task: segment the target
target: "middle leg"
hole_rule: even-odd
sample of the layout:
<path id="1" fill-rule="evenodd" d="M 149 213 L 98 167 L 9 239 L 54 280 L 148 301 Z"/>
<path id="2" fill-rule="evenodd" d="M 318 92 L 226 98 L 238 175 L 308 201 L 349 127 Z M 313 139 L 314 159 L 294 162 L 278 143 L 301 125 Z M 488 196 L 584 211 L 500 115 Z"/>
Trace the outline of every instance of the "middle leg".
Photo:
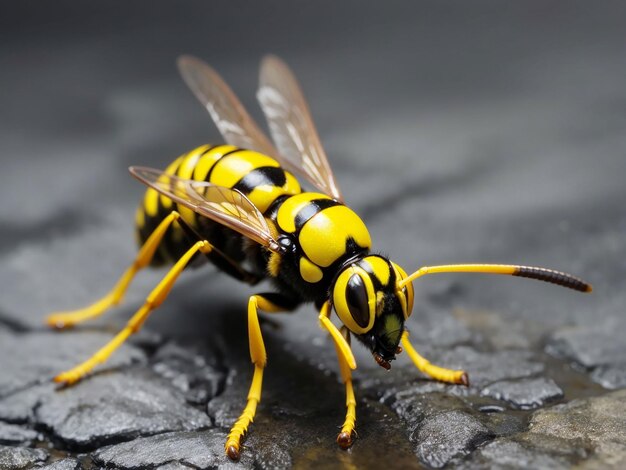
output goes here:
<path id="1" fill-rule="evenodd" d="M 259 323 L 258 309 L 271 313 L 289 311 L 295 309 L 299 302 L 279 294 L 271 294 L 256 294 L 250 297 L 248 304 L 248 331 L 250 355 L 254 368 L 254 374 L 247 398 L 247 403 L 242 413 L 231 429 L 225 444 L 226 454 L 233 460 L 239 460 L 240 456 L 241 440 L 249 426 L 253 422 L 257 406 L 261 398 L 263 373 L 267 360 L 266 351 Z"/>

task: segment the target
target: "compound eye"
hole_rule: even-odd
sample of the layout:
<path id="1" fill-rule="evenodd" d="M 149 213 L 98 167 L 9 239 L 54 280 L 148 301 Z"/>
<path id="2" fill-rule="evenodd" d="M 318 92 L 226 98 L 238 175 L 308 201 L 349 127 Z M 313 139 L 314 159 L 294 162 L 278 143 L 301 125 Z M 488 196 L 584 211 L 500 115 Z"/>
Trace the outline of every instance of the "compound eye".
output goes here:
<path id="1" fill-rule="evenodd" d="M 370 320 L 370 312 L 368 295 L 366 287 L 360 275 L 355 273 L 350 278 L 346 286 L 346 299 L 348 308 L 353 320 L 355 321 L 358 326 L 364 329 L 368 327 Z"/>
<path id="2" fill-rule="evenodd" d="M 376 316 L 376 294 L 374 290 L 373 284 L 367 273 L 359 267 L 349 267 L 342 272 L 337 279 L 333 288 L 333 305 L 338 316 L 344 325 L 352 332 L 359 335 L 365 334 L 372 329 Z"/>

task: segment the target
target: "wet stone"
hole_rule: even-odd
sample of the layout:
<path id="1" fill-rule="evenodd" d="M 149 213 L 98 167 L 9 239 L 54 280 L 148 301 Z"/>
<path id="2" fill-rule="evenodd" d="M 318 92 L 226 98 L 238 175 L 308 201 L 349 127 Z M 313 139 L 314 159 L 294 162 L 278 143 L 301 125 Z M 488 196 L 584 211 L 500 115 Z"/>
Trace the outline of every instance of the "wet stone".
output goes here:
<path id="1" fill-rule="evenodd" d="M 563 397 L 563 391 L 552 379 L 543 377 L 526 379 L 500 381 L 489 385 L 481 390 L 481 396 L 487 396 L 507 403 L 514 408 L 521 409 L 531 409 L 536 408 Z"/>
<path id="2" fill-rule="evenodd" d="M 53 395 L 58 386 L 50 381 L 41 385 L 34 386 L 22 391 L 18 391 L 11 394 L 0 400 L 0 419 L 13 423 L 35 423 L 34 409 L 49 396 Z"/>
<path id="3" fill-rule="evenodd" d="M 171 381 L 173 385 L 184 393 L 188 402 L 197 405 L 205 405 L 208 401 L 216 396 L 223 390 L 226 377 L 224 370 L 210 363 L 206 357 L 214 358 L 216 354 L 206 351 L 202 354 L 197 353 L 192 350 L 184 348 L 174 343 L 168 343 L 157 351 L 153 359 L 153 370 L 163 377 Z"/>
<path id="4" fill-rule="evenodd" d="M 480 352 L 465 345 L 445 352 L 432 360 L 432 362 L 442 366 L 454 369 L 462 369 L 468 372 L 470 383 L 470 388 L 477 391 L 490 383 L 501 380 L 527 377 L 542 372 L 545 368 L 544 364 L 538 361 L 530 351 L 524 350 L 507 350 L 492 352 Z"/>
<path id="5" fill-rule="evenodd" d="M 493 437 L 492 433 L 479 421 L 474 417 L 464 412 L 457 410 L 444 412 L 425 418 L 416 435 L 416 454 L 421 462 L 431 467 L 440 468 L 444 466 L 456 457 L 461 457 L 467 455 L 479 445 Z"/>
<path id="6" fill-rule="evenodd" d="M 527 435 L 536 438 L 534 442 L 545 450 L 554 452 L 569 448 L 571 452 L 583 457 L 591 456 L 587 464 L 589 468 L 603 467 L 608 468 L 624 468 L 626 464 L 626 390 L 620 390 L 602 396 L 575 400 L 566 404 L 556 406 L 546 410 L 538 410 L 533 414 Z"/>
<path id="7" fill-rule="evenodd" d="M 15 445 L 20 445 L 18 444 L 26 445 L 30 444 L 38 438 L 38 433 L 30 429 L 21 426 L 0 422 L 0 444 Z"/>
<path id="8" fill-rule="evenodd" d="M 36 410 L 35 419 L 38 424 L 50 429 L 54 438 L 68 448 L 79 449 L 94 448 L 110 442 L 169 431 L 202 429 L 210 426 L 210 419 L 205 414 L 186 404 L 183 394 L 163 379 L 146 370 L 135 370 L 122 373 L 104 374 L 91 377 L 74 386 L 61 390 L 45 399 Z"/>
<path id="9" fill-rule="evenodd" d="M 47 470 L 80 470 L 82 467 L 81 463 L 77 460 L 72 458 L 66 458 L 49 464 L 39 468 Z"/>
<path id="10" fill-rule="evenodd" d="M 149 437 L 139 438 L 132 441 L 103 448 L 93 453 L 93 459 L 96 465 L 124 469 L 151 468 L 175 464 L 192 467 L 197 469 L 222 468 L 253 468 L 254 459 L 249 448 L 241 454 L 241 459 L 235 466 L 224 453 L 224 444 L 227 434 L 222 431 L 211 429 L 200 432 L 177 432 L 161 434 Z"/>
<path id="11" fill-rule="evenodd" d="M 41 462 L 44 462 L 48 457 L 48 452 L 42 449 L 35 449 L 20 447 L 12 447 L 0 445 L 0 470 L 15 470 L 24 469 Z"/>
<path id="12" fill-rule="evenodd" d="M 614 321 L 591 327 L 571 327 L 558 330 L 551 335 L 546 346 L 547 351 L 553 355 L 573 361 L 587 369 L 609 364 L 626 364 L 626 343 L 624 339 L 626 335 L 626 321 L 622 320 L 618 322 Z"/>
<path id="13" fill-rule="evenodd" d="M 555 470 L 571 468 L 572 462 L 562 456 L 549 454 L 532 448 L 510 439 L 505 438 L 495 440 L 478 449 L 469 459 L 460 466 L 460 468 L 475 469 L 553 469 Z"/>
<path id="14" fill-rule="evenodd" d="M 626 363 L 622 363 L 618 364 L 615 364 L 597 367 L 591 374 L 592 380 L 604 387 L 608 389 L 617 389 L 626 387 Z"/>
<path id="15" fill-rule="evenodd" d="M 0 368 L 3 372 L 0 376 L 0 398 L 33 385 L 49 381 L 57 374 L 72 367 L 89 357 L 112 338 L 110 334 L 83 331 L 61 332 L 5 333 L 0 331 Z M 104 366 L 95 370 L 110 370 L 136 362 L 145 360 L 145 354 L 137 348 L 129 345 L 122 345 Z M 20 350 L 20 354 L 14 353 Z"/>

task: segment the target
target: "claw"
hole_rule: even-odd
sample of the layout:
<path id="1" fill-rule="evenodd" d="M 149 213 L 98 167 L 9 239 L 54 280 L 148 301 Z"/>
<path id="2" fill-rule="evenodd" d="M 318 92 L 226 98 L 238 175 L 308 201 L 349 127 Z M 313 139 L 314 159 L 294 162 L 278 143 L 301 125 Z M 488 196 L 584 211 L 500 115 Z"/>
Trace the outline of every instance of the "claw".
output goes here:
<path id="1" fill-rule="evenodd" d="M 229 458 L 234 461 L 238 461 L 240 458 L 240 453 L 238 449 L 233 445 L 231 445 L 227 448 L 226 452 Z"/>
<path id="2" fill-rule="evenodd" d="M 337 443 L 343 450 L 347 449 L 351 447 L 353 443 L 353 441 L 351 433 L 345 432 L 341 432 L 337 437 Z"/>

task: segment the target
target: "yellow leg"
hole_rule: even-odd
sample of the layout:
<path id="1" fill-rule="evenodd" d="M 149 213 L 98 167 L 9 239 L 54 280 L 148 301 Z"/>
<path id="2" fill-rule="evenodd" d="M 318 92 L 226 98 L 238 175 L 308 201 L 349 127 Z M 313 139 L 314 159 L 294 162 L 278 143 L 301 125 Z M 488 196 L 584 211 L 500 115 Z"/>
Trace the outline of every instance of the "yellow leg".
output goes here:
<path id="1" fill-rule="evenodd" d="M 148 296 L 145 302 L 142 306 L 133 316 L 122 330 L 107 344 L 86 361 L 73 368 L 58 375 L 54 379 L 54 381 L 64 383 L 68 385 L 74 383 L 88 373 L 96 366 L 106 361 L 111 354 L 130 336 L 139 330 L 151 312 L 159 306 L 166 298 L 178 277 L 192 257 L 199 251 L 206 254 L 210 253 L 211 249 L 211 245 L 205 241 L 199 241 L 194 244 L 175 264 L 155 288 Z"/>
<path id="2" fill-rule="evenodd" d="M 259 293 L 250 297 L 248 305 L 248 327 L 249 345 L 251 360 L 254 365 L 254 374 L 247 398 L 247 403 L 242 413 L 231 429 L 225 444 L 225 450 L 227 455 L 233 460 L 238 460 L 240 457 L 241 439 L 254 419 L 257 406 L 260 401 L 262 385 L 263 373 L 267 360 L 266 351 L 260 327 L 258 315 L 258 309 L 268 312 L 278 312 L 288 310 L 291 308 L 275 304 Z"/>
<path id="3" fill-rule="evenodd" d="M 119 304 L 132 280 L 137 273 L 149 264 L 154 254 L 170 225 L 180 218 L 180 214 L 174 211 L 165 218 L 152 233 L 140 249 L 135 259 L 131 265 L 124 273 L 109 293 L 99 300 L 88 306 L 78 310 L 63 312 L 58 312 L 51 314 L 46 318 L 46 322 L 49 326 L 57 328 L 66 328 L 89 319 L 97 317 L 104 313 L 109 307 Z"/>
<path id="4" fill-rule="evenodd" d="M 432 364 L 414 349 L 409 340 L 409 335 L 408 331 L 405 331 L 402 336 L 402 344 L 407 353 L 417 368 L 424 373 L 437 380 L 448 383 L 457 384 L 462 384 L 469 387 L 469 379 L 467 373 L 462 370 L 455 370 L 443 368 Z"/>
<path id="5" fill-rule="evenodd" d="M 356 369 L 356 362 L 350 346 L 344 337 L 337 328 L 330 320 L 330 302 L 326 301 L 322 306 L 319 317 L 320 325 L 328 331 L 334 341 L 339 353 L 343 358 L 351 370 L 352 369 Z"/>
<path id="6" fill-rule="evenodd" d="M 346 388 L 346 418 L 339 434 L 337 437 L 337 442 L 341 448 L 346 449 L 352 445 L 355 432 L 356 416 L 356 402 L 352 383 L 351 370 L 341 351 L 339 346 L 335 344 L 340 370 L 340 372 Z M 341 327 L 341 333 L 349 345 L 349 332 L 345 327 Z"/>

